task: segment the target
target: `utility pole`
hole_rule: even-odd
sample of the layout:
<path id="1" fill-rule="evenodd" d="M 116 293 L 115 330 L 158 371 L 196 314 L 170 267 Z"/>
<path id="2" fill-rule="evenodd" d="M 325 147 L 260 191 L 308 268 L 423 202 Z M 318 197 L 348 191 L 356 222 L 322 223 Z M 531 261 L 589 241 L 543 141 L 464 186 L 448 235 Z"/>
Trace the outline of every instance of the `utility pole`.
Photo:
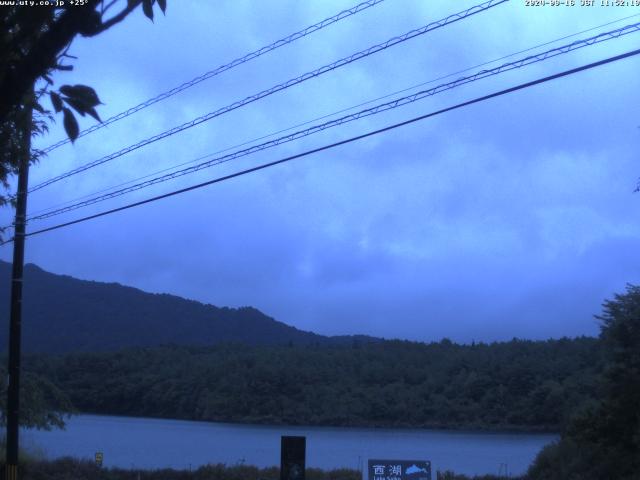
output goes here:
<path id="1" fill-rule="evenodd" d="M 22 157 L 19 161 L 18 183 L 16 199 L 16 208 L 14 228 L 10 314 L 9 339 L 8 376 L 7 420 L 6 439 L 6 463 L 5 480 L 18 480 L 19 422 L 20 378 L 21 343 L 22 295 L 26 218 L 29 163 L 30 159 L 32 123 L 32 108 L 24 108 L 24 134 L 23 143 L 25 147 Z"/>

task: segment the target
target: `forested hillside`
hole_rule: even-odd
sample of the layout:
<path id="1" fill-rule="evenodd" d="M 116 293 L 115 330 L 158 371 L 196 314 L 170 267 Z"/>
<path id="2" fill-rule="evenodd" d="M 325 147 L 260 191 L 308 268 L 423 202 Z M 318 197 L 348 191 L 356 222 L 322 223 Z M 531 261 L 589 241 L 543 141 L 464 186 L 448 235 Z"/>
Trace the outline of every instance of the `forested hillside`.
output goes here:
<path id="1" fill-rule="evenodd" d="M 184 345 L 212 345 L 219 342 L 240 342 L 252 345 L 319 344 L 349 344 L 356 338 L 364 342 L 376 340 L 365 336 L 351 337 L 328 337 L 300 330 L 273 319 L 254 308 L 220 308 L 166 294 L 153 294 L 117 284 L 79 280 L 68 276 L 51 274 L 32 264 L 27 264 L 25 270 L 22 334 L 23 352 L 62 353 L 78 351 L 112 351 L 127 347 L 157 346 L 170 343 Z M 0 261 L 0 298 L 9 298 L 10 264 Z M 0 309 L 0 351 L 6 350 L 8 329 L 8 309 Z"/>
<path id="2" fill-rule="evenodd" d="M 428 344 L 395 341 L 361 345 L 356 342 L 349 347 L 249 347 L 237 345 L 220 345 L 213 347 L 166 347 L 150 349 L 131 349 L 116 353 L 86 353 L 61 356 L 31 356 L 26 359 L 26 368 L 44 376 L 68 394 L 73 404 L 81 412 L 218 421 L 285 424 L 479 428 L 496 429 L 558 430 L 575 411 L 592 397 L 599 364 L 600 349 L 595 339 L 580 338 L 540 342 L 526 341 L 462 346 L 446 341 Z"/>

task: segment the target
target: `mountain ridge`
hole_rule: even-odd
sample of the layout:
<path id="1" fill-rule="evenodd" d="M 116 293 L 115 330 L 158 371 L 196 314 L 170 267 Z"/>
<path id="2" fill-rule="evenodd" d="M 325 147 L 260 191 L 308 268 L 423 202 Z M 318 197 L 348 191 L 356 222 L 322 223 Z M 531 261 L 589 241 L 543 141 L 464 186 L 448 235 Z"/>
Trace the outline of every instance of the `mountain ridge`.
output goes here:
<path id="1" fill-rule="evenodd" d="M 146 347 L 170 344 L 181 345 L 213 345 L 224 342 L 240 343 L 250 345 L 335 345 L 359 342 L 373 342 L 381 340 L 364 335 L 330 337 L 298 329 L 277 320 L 250 306 L 237 308 L 219 307 L 165 293 L 150 293 L 137 288 L 120 284 L 78 279 L 70 276 L 51 273 L 32 263 L 27 263 L 24 270 L 25 283 L 23 289 L 23 324 L 22 343 L 24 353 L 61 353 L 91 351 L 111 351 L 129 347 Z M 9 300 L 11 263 L 0 261 L 0 297 Z M 8 307 L 0 313 L 0 351 L 6 351 L 8 328 Z"/>

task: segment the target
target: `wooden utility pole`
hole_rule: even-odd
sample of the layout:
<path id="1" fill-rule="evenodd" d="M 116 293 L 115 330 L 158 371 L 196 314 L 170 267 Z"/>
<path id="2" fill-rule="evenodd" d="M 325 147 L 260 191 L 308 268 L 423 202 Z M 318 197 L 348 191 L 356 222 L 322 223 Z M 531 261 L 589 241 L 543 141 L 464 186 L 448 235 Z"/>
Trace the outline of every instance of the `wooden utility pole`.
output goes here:
<path id="1" fill-rule="evenodd" d="M 25 116 L 24 144 L 25 148 L 19 166 L 14 229 L 10 314 L 9 337 L 8 382 L 6 445 L 6 465 L 5 480 L 18 480 L 19 425 L 20 375 L 21 345 L 22 293 L 27 202 L 28 178 L 31 144 L 32 120 L 32 109 L 27 109 Z"/>

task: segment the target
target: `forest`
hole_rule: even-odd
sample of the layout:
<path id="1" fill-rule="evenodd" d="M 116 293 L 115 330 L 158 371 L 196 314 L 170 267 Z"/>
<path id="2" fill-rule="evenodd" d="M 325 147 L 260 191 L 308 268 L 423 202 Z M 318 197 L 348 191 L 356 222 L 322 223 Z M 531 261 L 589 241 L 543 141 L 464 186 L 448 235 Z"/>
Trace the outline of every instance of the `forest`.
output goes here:
<path id="1" fill-rule="evenodd" d="M 63 417 L 41 417 L 40 412 L 80 412 L 219 421 L 285 424 L 459 428 L 498 430 L 559 431 L 559 440 L 542 449 L 524 477 L 528 480 L 637 480 L 640 464 L 640 287 L 628 285 L 626 291 L 605 302 L 600 317 L 601 331 L 599 337 L 536 341 L 514 340 L 502 343 L 458 345 L 448 340 L 427 344 L 402 341 L 361 342 L 355 338 L 350 345 L 325 345 L 252 346 L 228 343 L 205 347 L 171 346 L 123 349 L 117 352 L 33 355 L 25 357 L 25 379 L 29 379 L 31 395 L 23 397 L 23 410 L 33 415 L 22 419 L 32 426 L 57 426 Z M 54 478 L 58 463 L 44 462 L 35 478 Z M 86 465 L 80 469 L 93 478 Z"/>
<path id="2" fill-rule="evenodd" d="M 118 352 L 27 356 L 24 367 L 34 375 L 46 378 L 63 393 L 77 412 L 215 421 L 300 425 L 377 426 L 559 431 L 582 405 L 588 405 L 596 395 L 596 379 L 601 368 L 601 353 L 597 339 L 583 338 L 540 341 L 514 340 L 502 343 L 459 345 L 448 340 L 427 344 L 399 341 L 361 344 L 355 340 L 350 346 L 249 346 L 238 344 L 222 344 L 209 347 L 170 346 L 126 349 Z"/>

